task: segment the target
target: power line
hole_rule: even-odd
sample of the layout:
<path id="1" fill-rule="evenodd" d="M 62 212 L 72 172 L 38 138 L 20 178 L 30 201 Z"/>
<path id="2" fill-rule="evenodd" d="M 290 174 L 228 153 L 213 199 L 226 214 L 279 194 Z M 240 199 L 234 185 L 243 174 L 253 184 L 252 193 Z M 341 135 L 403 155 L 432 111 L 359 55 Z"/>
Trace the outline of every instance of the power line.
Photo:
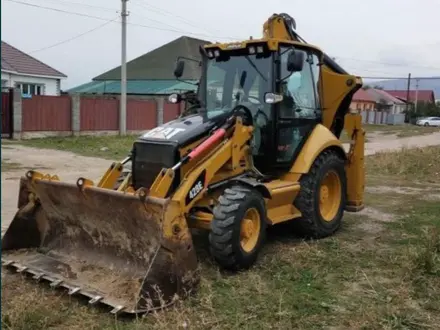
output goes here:
<path id="1" fill-rule="evenodd" d="M 37 8 L 45 9 L 63 13 L 71 14 L 73 15 L 91 18 L 107 21 L 108 19 L 96 16 L 80 13 L 76 12 L 68 11 L 51 7 L 49 7 L 33 4 L 16 0 L 5 0 L 7 1 L 20 4 Z"/>
<path id="2" fill-rule="evenodd" d="M 148 3 L 146 1 L 138 0 L 134 0 L 133 3 L 149 10 L 165 16 L 170 16 L 174 18 L 176 18 L 190 26 L 194 27 L 199 29 L 206 30 L 206 27 L 200 27 L 200 25 L 197 25 L 191 21 L 183 17 L 161 8 Z M 219 32 L 218 30 L 215 31 Z"/>
<path id="3" fill-rule="evenodd" d="M 58 4 L 59 5 L 71 5 L 71 4 L 85 7 L 97 9 L 101 10 L 105 10 L 115 12 L 119 12 L 119 10 L 115 8 L 112 8 L 94 5 L 79 2 L 64 0 L 42 0 Z"/>
<path id="4" fill-rule="evenodd" d="M 58 5 L 67 5 L 71 4 L 96 9 L 110 11 L 115 12 L 119 12 L 119 10 L 112 8 L 94 5 L 87 4 L 73 1 L 63 0 L 42 0 L 54 3 Z M 174 29 L 178 29 L 177 27 L 161 21 L 133 12 L 132 14 L 146 19 L 150 21 L 165 25 Z M 134 5 L 144 8 L 149 8 L 143 3 L 139 3 L 133 2 Z M 185 33 L 189 33 L 191 32 L 185 31 Z M 196 27 L 198 26 L 193 25 Z"/>
<path id="5" fill-rule="evenodd" d="M 366 79 L 372 79 L 391 80 L 402 80 L 402 79 L 406 80 L 409 78 L 407 77 L 393 77 L 369 76 L 361 76 L 361 78 Z M 412 80 L 440 80 L 440 77 L 411 77 Z"/>
<path id="6" fill-rule="evenodd" d="M 179 33 L 190 35 L 212 38 L 233 40 L 237 40 L 239 38 L 227 37 L 222 37 L 199 33 L 190 32 L 178 29 L 173 26 L 147 17 L 140 15 L 138 15 L 151 21 L 158 22 L 166 25 L 172 28 L 164 28 L 131 22 L 127 22 L 127 24 L 146 28 L 156 30 Z M 43 6 L 17 0 L 5 0 L 11 2 L 38 8 L 69 14 L 106 21 L 106 23 L 115 22 L 102 17 L 81 13 Z M 173 14 L 163 9 L 154 6 L 145 2 L 135 3 L 144 7 L 148 6 L 157 12 L 162 14 L 165 13 L 169 15 L 180 19 L 187 22 L 187 24 L 197 27 L 197 26 L 182 17 Z M 397 63 L 393 63 L 350 58 L 336 56 L 336 58 L 350 60 L 360 62 L 366 62 L 392 66 L 403 66 L 408 67 L 407 65 Z M 109 8 L 86 4 L 82 4 L 77 2 L 62 0 L 62 2 L 80 5 L 107 10 L 113 10 Z M 440 68 L 425 66 L 410 65 L 409 67 L 415 67 L 430 69 L 440 70 Z M 362 71 L 373 72 L 372 70 L 362 69 Z M 45 0 L 50 1 L 52 0 Z"/>
<path id="7" fill-rule="evenodd" d="M 29 52 L 29 54 L 35 53 L 49 49 L 60 45 L 71 41 L 79 38 L 85 35 L 95 31 L 117 20 L 117 18 L 112 19 L 90 30 L 86 31 L 82 33 L 67 39 L 56 43 L 49 46 L 45 47 Z"/>
<path id="8" fill-rule="evenodd" d="M 131 13 L 136 16 L 138 16 L 157 23 L 162 24 L 169 27 L 173 29 L 178 29 L 178 28 L 165 22 L 163 22 L 159 20 L 153 19 L 149 17 L 139 14 L 135 12 Z M 181 30 L 182 32 L 187 33 L 185 34 L 192 33 L 187 31 Z M 141 5 L 134 2 L 133 2 L 133 4 L 138 6 Z M 131 22 L 129 23 L 136 24 L 132 22 Z"/>
<path id="9" fill-rule="evenodd" d="M 101 20 L 107 21 L 109 19 L 101 17 L 87 14 L 70 11 L 49 7 L 33 4 L 16 0 L 5 0 L 7 1 L 20 4 L 29 6 L 37 8 L 50 10 L 63 13 L 69 14 Z M 184 31 L 177 29 L 173 29 L 163 28 L 134 23 L 128 21 L 127 24 L 151 29 L 155 30 L 159 30 L 163 31 L 181 33 L 191 35 L 206 37 L 212 38 L 215 36 L 205 34 L 189 32 Z M 234 38 L 226 37 L 216 37 L 219 39 L 224 39 L 235 40 Z"/>
<path id="10" fill-rule="evenodd" d="M 359 59 L 343 57 L 336 56 L 336 58 L 360 62 L 364 62 L 369 63 L 386 65 L 391 66 L 400 66 L 416 68 L 422 68 L 427 69 L 440 70 L 440 68 L 438 67 L 423 66 L 415 65 L 411 65 L 398 63 L 394 63 L 377 61 L 367 60 L 363 59 Z"/>

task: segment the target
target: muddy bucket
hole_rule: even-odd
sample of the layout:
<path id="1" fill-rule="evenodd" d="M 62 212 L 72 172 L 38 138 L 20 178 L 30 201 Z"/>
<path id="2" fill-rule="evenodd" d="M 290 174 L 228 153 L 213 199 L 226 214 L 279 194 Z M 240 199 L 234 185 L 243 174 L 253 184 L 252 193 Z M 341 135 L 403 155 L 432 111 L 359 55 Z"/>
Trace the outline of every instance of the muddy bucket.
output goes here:
<path id="1" fill-rule="evenodd" d="M 2 265 L 33 275 L 33 279 L 49 281 L 52 287 L 65 287 L 70 295 L 82 295 L 88 298 L 90 304 L 100 303 L 109 306 L 113 313 L 141 313 L 165 307 L 192 292 L 198 284 L 197 260 L 189 231 L 186 227 L 170 235 L 164 233 L 164 228 L 170 228 L 167 218 L 168 201 L 89 186 L 82 186 L 49 180 L 22 178 L 19 199 L 19 209 L 2 240 Z"/>

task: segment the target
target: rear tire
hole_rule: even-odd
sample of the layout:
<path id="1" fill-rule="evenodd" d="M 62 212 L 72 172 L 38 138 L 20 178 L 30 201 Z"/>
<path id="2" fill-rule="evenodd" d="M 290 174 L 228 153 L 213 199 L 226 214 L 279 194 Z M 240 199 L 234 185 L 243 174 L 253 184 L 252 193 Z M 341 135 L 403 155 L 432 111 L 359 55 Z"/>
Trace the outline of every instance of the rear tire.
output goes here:
<path id="1" fill-rule="evenodd" d="M 344 160 L 334 151 L 326 151 L 316 158 L 308 174 L 302 176 L 300 180 L 301 188 L 300 192 L 293 204 L 302 212 L 302 217 L 293 221 L 294 226 L 298 233 L 308 238 L 323 238 L 331 235 L 339 229 L 346 204 L 346 177 Z"/>
<path id="2" fill-rule="evenodd" d="M 226 189 L 220 197 L 218 203 L 214 208 L 213 212 L 214 216 L 211 225 L 211 231 L 209 237 L 211 254 L 220 266 L 225 269 L 234 270 L 246 269 L 250 267 L 254 264 L 263 245 L 265 239 L 266 229 L 266 209 L 264 199 L 260 193 L 252 188 L 236 185 Z"/>

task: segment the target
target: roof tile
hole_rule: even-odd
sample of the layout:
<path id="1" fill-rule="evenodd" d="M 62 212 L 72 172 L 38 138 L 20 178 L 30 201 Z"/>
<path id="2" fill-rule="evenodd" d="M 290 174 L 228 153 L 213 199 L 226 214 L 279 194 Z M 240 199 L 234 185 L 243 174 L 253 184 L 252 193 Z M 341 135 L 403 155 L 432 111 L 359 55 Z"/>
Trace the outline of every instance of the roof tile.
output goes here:
<path id="1" fill-rule="evenodd" d="M 146 95 L 148 94 L 165 95 L 185 90 L 194 90 L 197 86 L 175 80 L 129 80 L 127 83 L 127 94 L 141 94 Z M 120 80 L 107 80 L 105 81 L 94 81 L 78 86 L 67 91 L 68 93 L 101 94 L 121 94 L 121 84 Z"/>
<path id="2" fill-rule="evenodd" d="M 35 75 L 48 76 L 63 77 L 67 77 L 66 75 L 42 62 L 27 54 L 14 47 L 3 41 L 2 40 L 1 47 L 1 69 L 3 70 L 12 71 L 23 74 Z"/>
<path id="3" fill-rule="evenodd" d="M 182 36 L 147 53 L 139 57 L 127 62 L 127 80 L 150 80 L 154 79 L 169 80 L 176 80 L 173 73 L 176 60 L 178 56 L 183 56 L 199 60 L 201 57 L 199 53 L 199 46 L 209 44 L 209 41 L 193 38 L 186 36 Z M 198 79 L 201 73 L 200 68 L 196 62 L 189 61 L 185 63 L 185 70 L 181 79 L 185 80 L 192 79 Z M 95 80 L 118 80 L 121 76 L 121 67 L 118 66 L 92 79 Z"/>
<path id="4" fill-rule="evenodd" d="M 418 92 L 415 90 L 410 90 L 409 93 L 409 100 L 410 102 L 414 102 L 416 98 L 416 91 L 417 93 L 417 98 L 419 101 L 430 102 L 434 102 L 435 99 L 433 90 L 418 90 Z M 407 100 L 407 90 L 385 90 L 385 91 L 393 96 L 403 100 Z"/>
<path id="5" fill-rule="evenodd" d="M 383 90 L 379 89 L 372 88 L 367 91 L 374 97 L 375 97 L 376 102 L 381 102 L 381 100 L 385 100 L 388 103 L 400 104 L 401 105 L 406 103 Z"/>
<path id="6" fill-rule="evenodd" d="M 375 102 L 375 98 L 369 93 L 368 94 L 368 90 L 360 89 L 354 94 L 353 99 L 353 101 L 358 101 L 371 102 Z"/>

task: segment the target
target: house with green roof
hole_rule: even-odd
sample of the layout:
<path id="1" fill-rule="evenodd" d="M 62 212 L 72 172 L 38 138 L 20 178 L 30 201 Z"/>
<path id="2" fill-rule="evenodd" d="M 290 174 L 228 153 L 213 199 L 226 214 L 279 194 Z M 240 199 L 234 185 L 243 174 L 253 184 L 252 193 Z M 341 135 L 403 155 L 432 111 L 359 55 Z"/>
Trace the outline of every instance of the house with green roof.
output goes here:
<path id="1" fill-rule="evenodd" d="M 128 62 L 127 63 L 127 95 L 166 95 L 176 92 L 180 92 L 188 90 L 195 90 L 196 86 L 180 81 L 175 78 L 173 73 L 177 57 L 181 56 L 200 60 L 199 47 L 211 42 L 186 36 L 182 36 L 147 53 Z M 116 95 L 120 95 L 121 85 L 121 66 L 118 66 L 93 78 L 92 81 L 70 89 L 65 92 L 71 94 L 76 93 L 101 95 L 105 94 Z M 185 67 L 185 71 L 181 79 L 187 81 L 194 82 L 198 80 L 201 73 L 200 68 L 197 62 L 188 61 Z"/>

